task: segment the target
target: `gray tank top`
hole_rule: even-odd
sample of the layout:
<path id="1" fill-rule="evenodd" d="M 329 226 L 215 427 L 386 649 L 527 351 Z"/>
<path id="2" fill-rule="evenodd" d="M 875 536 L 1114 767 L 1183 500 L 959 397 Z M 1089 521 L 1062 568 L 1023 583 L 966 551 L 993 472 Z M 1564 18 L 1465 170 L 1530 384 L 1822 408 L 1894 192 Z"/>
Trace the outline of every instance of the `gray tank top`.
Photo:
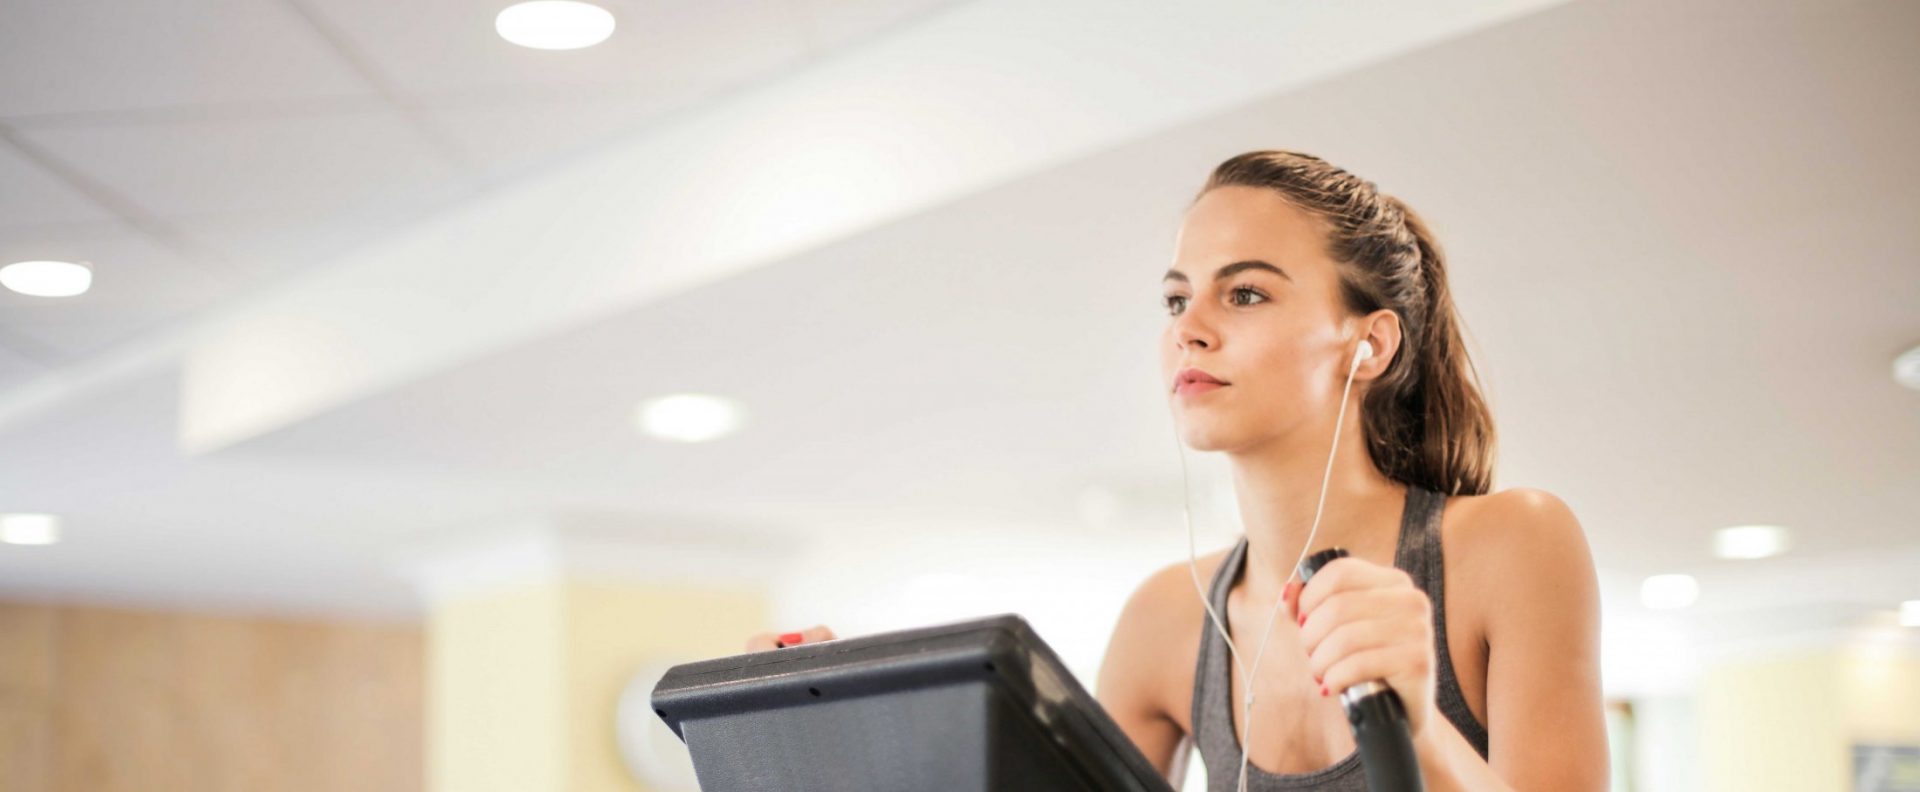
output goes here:
<path id="1" fill-rule="evenodd" d="M 1446 495 L 1422 487 L 1409 486 L 1395 557 L 1395 566 L 1409 573 L 1415 583 L 1431 600 L 1436 653 L 1436 703 L 1438 709 L 1465 737 L 1484 759 L 1488 754 L 1488 733 L 1466 705 L 1452 667 L 1446 636 L 1440 522 Z M 1194 737 L 1207 772 L 1209 792 L 1233 792 L 1240 770 L 1241 746 L 1230 716 L 1228 664 L 1230 656 L 1210 618 L 1203 618 L 1203 631 L 1196 669 L 1196 688 L 1191 709 Z M 1268 792 L 1272 790 L 1320 790 L 1328 792 L 1366 792 L 1364 769 L 1356 752 L 1328 767 L 1305 773 L 1273 773 L 1262 770 L 1251 759 L 1245 767 L 1249 792 Z M 1244 571 L 1247 543 L 1243 535 L 1214 576 L 1209 600 L 1224 619 L 1228 592 Z"/>

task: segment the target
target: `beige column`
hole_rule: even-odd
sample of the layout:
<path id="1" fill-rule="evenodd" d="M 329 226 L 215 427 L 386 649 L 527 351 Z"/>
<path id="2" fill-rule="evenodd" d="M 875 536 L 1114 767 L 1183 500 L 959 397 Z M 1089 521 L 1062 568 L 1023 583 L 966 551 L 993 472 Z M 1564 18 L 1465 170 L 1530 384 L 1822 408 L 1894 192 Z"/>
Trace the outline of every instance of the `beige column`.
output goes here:
<path id="1" fill-rule="evenodd" d="M 427 592 L 428 784 L 429 792 L 634 792 L 672 787 L 642 783 L 623 760 L 614 722 L 621 694 L 642 670 L 690 660 L 738 653 L 745 636 L 767 628 L 765 592 L 752 581 L 768 569 L 768 562 L 709 550 L 696 553 L 648 542 L 584 542 L 567 538 L 564 531 L 544 530 L 462 554 L 444 554 L 417 568 Z"/>

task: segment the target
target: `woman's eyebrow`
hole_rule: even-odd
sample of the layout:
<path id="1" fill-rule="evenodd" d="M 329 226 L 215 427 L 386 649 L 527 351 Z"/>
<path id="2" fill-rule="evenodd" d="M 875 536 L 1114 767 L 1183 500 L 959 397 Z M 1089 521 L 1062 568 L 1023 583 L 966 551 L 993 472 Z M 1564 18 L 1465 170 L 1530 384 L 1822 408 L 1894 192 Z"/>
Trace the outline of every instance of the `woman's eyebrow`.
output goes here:
<path id="1" fill-rule="evenodd" d="M 1222 280 L 1242 271 L 1249 270 L 1258 270 L 1270 272 L 1292 282 L 1291 277 L 1281 269 L 1267 262 L 1258 260 L 1244 260 L 1229 264 L 1219 269 L 1212 278 L 1216 281 Z M 1169 269 L 1163 278 L 1163 282 L 1170 280 L 1182 282 L 1189 282 L 1188 276 L 1174 269 Z"/>

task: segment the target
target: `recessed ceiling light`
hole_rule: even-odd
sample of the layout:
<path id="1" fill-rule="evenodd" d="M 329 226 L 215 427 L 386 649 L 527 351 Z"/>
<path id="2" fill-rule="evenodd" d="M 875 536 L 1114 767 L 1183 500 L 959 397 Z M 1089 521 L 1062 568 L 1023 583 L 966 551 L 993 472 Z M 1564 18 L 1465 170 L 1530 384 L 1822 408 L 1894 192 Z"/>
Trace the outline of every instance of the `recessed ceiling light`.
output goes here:
<path id="1" fill-rule="evenodd" d="M 1893 375 L 1896 381 L 1911 389 L 1920 390 L 1920 346 L 1915 346 L 1895 358 L 1893 365 Z"/>
<path id="2" fill-rule="evenodd" d="M 1649 577 L 1644 580 L 1641 587 L 1641 600 L 1646 607 L 1657 610 L 1672 610 L 1688 607 L 1697 600 L 1699 589 L 1697 581 L 1691 576 L 1682 574 L 1663 574 Z"/>
<path id="3" fill-rule="evenodd" d="M 548 50 L 565 50 L 585 48 L 599 43 L 609 38 L 615 27 L 615 17 L 604 8 L 575 0 L 533 0 L 506 7 L 496 16 L 496 30 L 505 40 L 525 47 Z"/>
<path id="4" fill-rule="evenodd" d="M 736 431 L 743 423 L 744 411 L 731 400 L 700 394 L 676 394 L 650 400 L 641 404 L 636 412 L 635 420 L 640 429 L 653 436 L 663 439 L 682 442 L 702 442 L 712 440 Z"/>
<path id="5" fill-rule="evenodd" d="M 90 288 L 92 274 L 89 264 L 60 261 L 39 260 L 15 262 L 0 269 L 0 284 L 18 293 L 34 296 L 51 297 L 75 296 L 85 292 Z"/>
<path id="6" fill-rule="evenodd" d="M 59 521 L 56 516 L 49 514 L 0 514 L 0 542 L 18 545 L 50 545 L 59 541 Z"/>
<path id="7" fill-rule="evenodd" d="M 1715 554 L 1720 558 L 1733 559 L 1756 559 L 1779 555 L 1788 548 L 1788 531 L 1784 527 L 1768 525 L 1747 525 L 1722 528 L 1715 532 L 1713 545 Z"/>

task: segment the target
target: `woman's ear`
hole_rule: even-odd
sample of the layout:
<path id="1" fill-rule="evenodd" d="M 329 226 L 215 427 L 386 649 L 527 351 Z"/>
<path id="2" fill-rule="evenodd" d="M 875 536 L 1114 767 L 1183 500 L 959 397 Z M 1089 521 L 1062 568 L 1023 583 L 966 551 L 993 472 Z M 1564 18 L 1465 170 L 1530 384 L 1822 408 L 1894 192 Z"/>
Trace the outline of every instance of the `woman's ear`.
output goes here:
<path id="1" fill-rule="evenodd" d="M 1402 339 L 1399 315 L 1390 309 L 1380 309 L 1366 316 L 1360 324 L 1361 338 L 1371 346 L 1372 355 L 1362 362 L 1354 375 L 1357 380 L 1370 380 L 1380 376 L 1395 357 Z"/>

